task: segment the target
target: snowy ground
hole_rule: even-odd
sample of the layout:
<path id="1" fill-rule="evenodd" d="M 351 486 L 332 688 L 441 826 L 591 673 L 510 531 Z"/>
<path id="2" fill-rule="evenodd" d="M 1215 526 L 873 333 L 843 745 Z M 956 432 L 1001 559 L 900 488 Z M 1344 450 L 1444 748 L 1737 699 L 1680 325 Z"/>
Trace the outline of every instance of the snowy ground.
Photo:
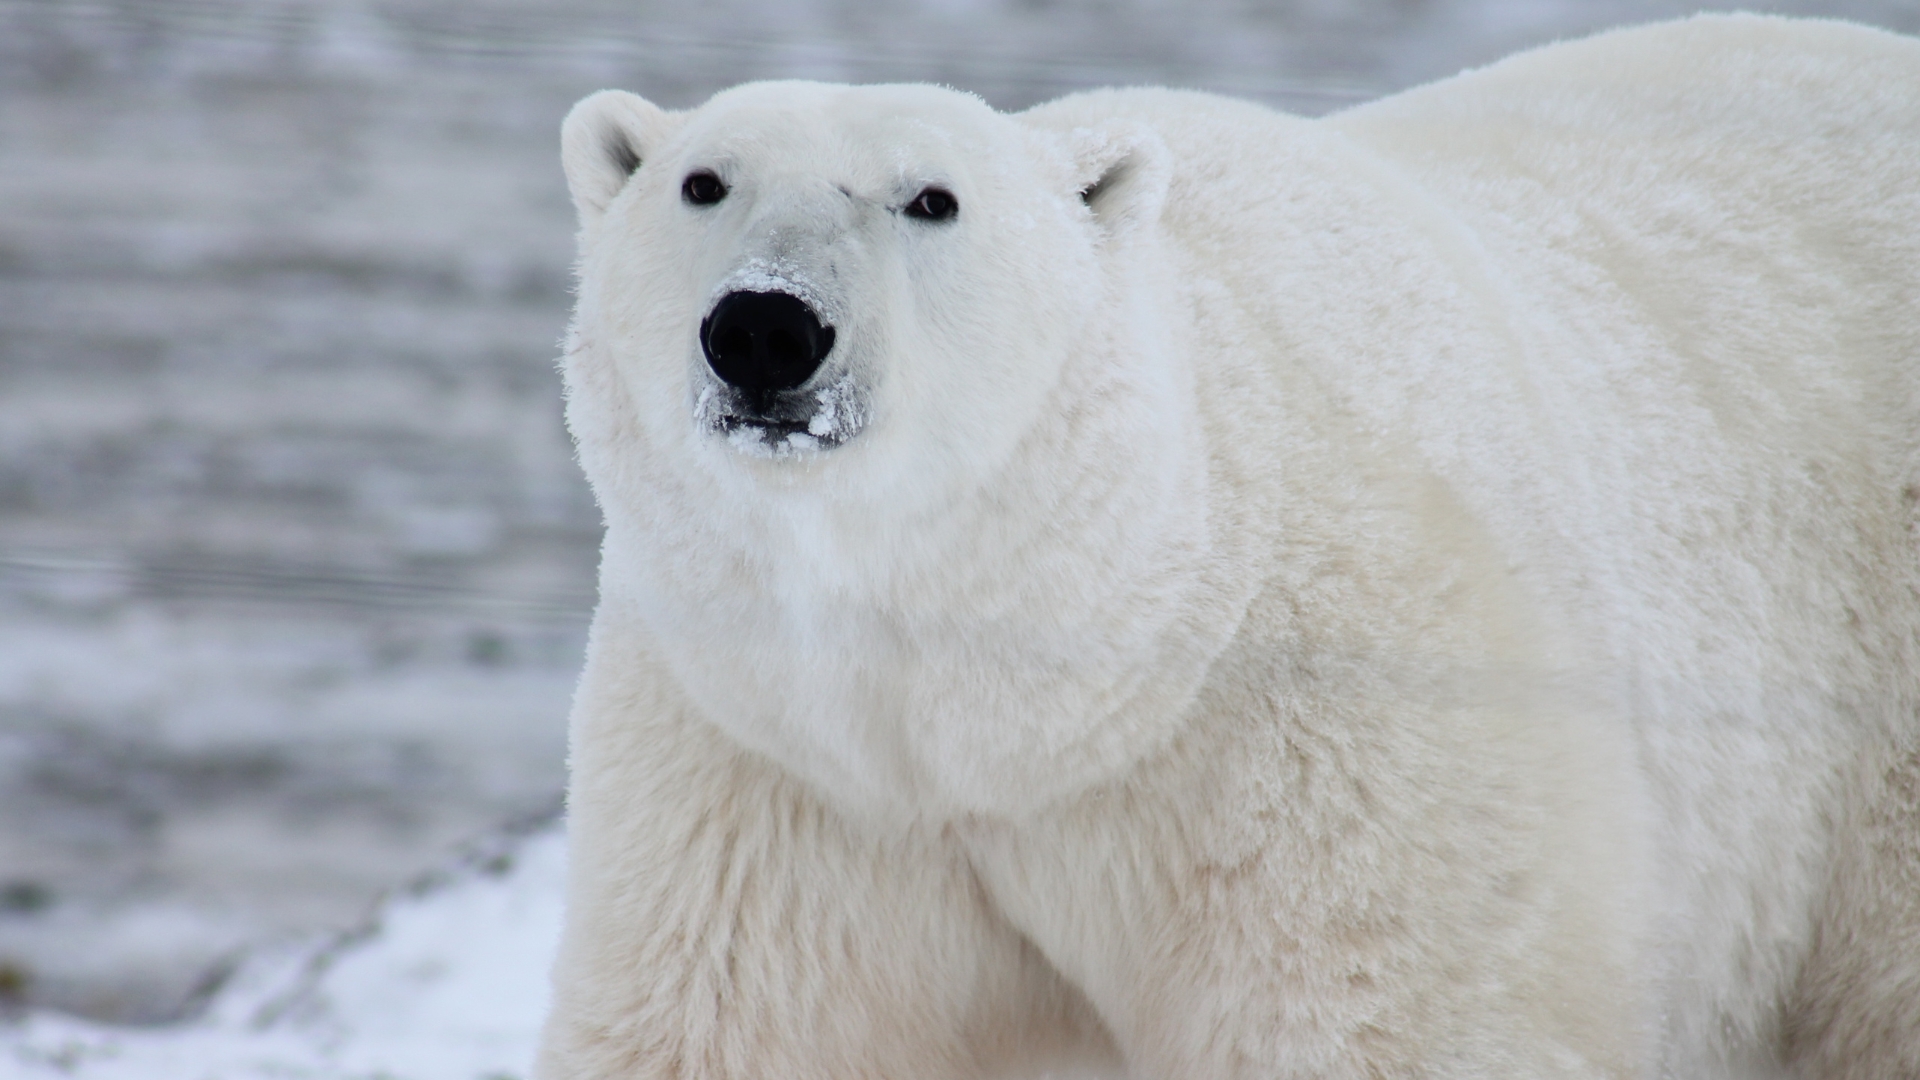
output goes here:
<path id="1" fill-rule="evenodd" d="M 545 970 L 559 931 L 564 844 L 558 830 L 551 830 L 470 859 L 455 873 L 388 902 L 373 921 L 346 934 L 303 945 L 281 945 L 252 955 L 195 1021 L 164 1028 L 127 1028 L 39 1012 L 12 1030 L 0 1029 L 0 1077 L 17 1080 L 510 1080 L 526 1076 L 546 999 Z"/>
<path id="2" fill-rule="evenodd" d="M 599 518 L 571 460 L 552 363 L 566 315 L 572 220 L 557 163 L 557 123 L 571 101 L 597 88 L 620 85 L 681 108 L 735 82 L 764 77 L 946 81 L 1010 109 L 1096 84 L 1157 83 L 1213 89 L 1316 115 L 1553 38 L 1713 6 L 1841 15 L 1920 33 L 1914 0 L 1267 0 L 778 0 L 0 0 L 0 1049 L 0 1070 L 167 1079 L 200 1075 L 467 1076 L 520 1070 L 537 1009 L 559 852 L 534 844 L 522 872 L 403 902 L 317 976 L 274 966 L 361 923 L 375 898 L 432 870 L 507 823 L 552 816 L 563 781 L 564 717 L 591 606 Z M 452 942 L 499 938 L 498 953 L 431 952 L 440 923 Z M 512 1044 L 481 1060 L 489 1030 Z"/>

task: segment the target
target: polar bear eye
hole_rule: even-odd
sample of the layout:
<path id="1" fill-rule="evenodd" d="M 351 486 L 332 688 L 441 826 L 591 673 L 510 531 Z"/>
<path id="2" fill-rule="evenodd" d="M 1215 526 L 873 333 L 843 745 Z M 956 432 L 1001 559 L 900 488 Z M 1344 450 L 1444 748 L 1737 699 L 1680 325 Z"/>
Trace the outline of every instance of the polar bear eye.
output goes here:
<path id="1" fill-rule="evenodd" d="M 689 204 L 702 206 L 714 204 L 724 199 L 728 192 L 726 185 L 711 171 L 702 170 L 691 174 L 684 180 L 682 188 L 683 199 Z"/>
<path id="2" fill-rule="evenodd" d="M 957 214 L 958 206 L 957 199 L 949 192 L 939 188 L 931 187 L 922 190 L 906 208 L 908 216 L 920 219 L 934 221 L 947 221 Z"/>

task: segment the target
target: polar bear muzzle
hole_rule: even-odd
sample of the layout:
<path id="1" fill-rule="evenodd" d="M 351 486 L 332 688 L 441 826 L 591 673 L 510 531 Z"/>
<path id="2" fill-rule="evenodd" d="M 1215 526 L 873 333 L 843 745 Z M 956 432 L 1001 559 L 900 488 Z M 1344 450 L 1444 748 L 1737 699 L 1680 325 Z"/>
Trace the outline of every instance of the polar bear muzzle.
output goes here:
<path id="1" fill-rule="evenodd" d="M 701 390 L 694 405 L 695 421 L 724 436 L 736 448 L 756 456 L 782 457 L 794 452 L 815 451 L 840 445 L 864 427 L 869 415 L 866 389 L 850 370 L 822 377 L 819 373 L 835 346 L 835 327 L 824 323 L 810 303 L 786 291 L 738 289 L 724 294 L 700 325 L 699 341 L 714 381 Z"/>
<path id="2" fill-rule="evenodd" d="M 753 395 L 795 389 L 814 375 L 834 345 L 834 327 L 823 324 L 808 303 L 784 292 L 739 292 L 726 294 L 702 323 L 700 339 L 709 367 L 725 384 Z"/>

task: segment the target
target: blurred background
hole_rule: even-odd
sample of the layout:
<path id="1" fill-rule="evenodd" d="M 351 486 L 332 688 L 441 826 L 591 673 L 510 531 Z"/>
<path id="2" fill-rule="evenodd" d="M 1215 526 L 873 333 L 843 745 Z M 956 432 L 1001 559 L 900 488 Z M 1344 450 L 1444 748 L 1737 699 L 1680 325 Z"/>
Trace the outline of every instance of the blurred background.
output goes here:
<path id="1" fill-rule="evenodd" d="M 557 124 L 573 99 L 613 85 L 683 108 L 730 84 L 763 77 L 946 82 L 1010 110 L 1091 85 L 1154 83 L 1210 89 L 1318 115 L 1556 38 L 1703 7 L 1662 0 L 935 0 L 889 5 L 863 0 L 558 1 L 346 0 L 0 1 L 0 1014 L 33 1005 L 113 1022 L 158 1023 L 189 1016 L 250 946 L 353 924 L 381 893 L 414 880 L 481 836 L 533 827 L 557 814 L 564 777 L 564 719 L 591 609 L 599 520 L 563 430 L 554 362 L 569 303 L 572 219 L 557 159 Z M 1760 3 L 1725 6 L 1843 17 L 1920 33 L 1920 0 Z"/>

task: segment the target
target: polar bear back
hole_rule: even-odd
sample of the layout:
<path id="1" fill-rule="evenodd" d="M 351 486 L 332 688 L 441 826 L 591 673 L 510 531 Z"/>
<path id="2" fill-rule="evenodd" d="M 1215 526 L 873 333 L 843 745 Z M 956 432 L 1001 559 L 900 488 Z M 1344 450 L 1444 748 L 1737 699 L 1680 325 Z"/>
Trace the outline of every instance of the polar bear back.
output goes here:
<path id="1" fill-rule="evenodd" d="M 1841 603 L 1824 592 L 1847 580 L 1880 588 L 1912 564 L 1901 496 L 1920 448 L 1920 48 L 1913 40 L 1847 24 L 1753 16 L 1706 16 L 1549 47 L 1315 122 L 1224 99 L 1170 91 L 1103 92 L 1066 99 L 1030 114 L 1061 128 L 1120 114 L 1146 120 L 1167 143 L 1175 168 L 1163 220 L 1189 293 L 1229 292 L 1248 325 L 1210 332 L 1194 363 L 1233 366 L 1256 354 L 1313 390 L 1319 407 L 1352 412 L 1364 436 L 1407 445 L 1478 514 L 1508 563 L 1615 662 L 1633 667 L 1702 641 L 1738 655 L 1690 658 L 1740 682 L 1770 662 L 1732 639 L 1782 638 L 1781 608 L 1868 611 L 1875 602 Z M 1835 521 L 1868 535 L 1840 536 Z"/>
<path id="2" fill-rule="evenodd" d="M 1672 1045 L 1686 1045 L 1719 1017 L 1758 1015 L 1768 982 L 1793 966 L 1826 842 L 1822 778 L 1885 767 L 1887 747 L 1910 739 L 1915 708 L 1913 487 L 1920 394 L 1920 44 L 1861 27 L 1745 16 L 1627 31 L 1532 54 L 1337 117 L 1331 125 L 1388 159 L 1458 224 L 1520 355 L 1508 388 L 1486 367 L 1450 391 L 1429 378 L 1429 397 L 1392 393 L 1392 375 L 1368 383 L 1376 423 L 1409 429 L 1508 546 L 1508 559 L 1610 659 L 1611 694 L 1635 725 L 1653 797 L 1669 827 L 1659 870 L 1676 889 L 1665 934 L 1703 1001 L 1670 1013 Z M 1450 436 L 1449 411 L 1475 392 L 1507 396 L 1524 441 L 1495 432 Z"/>
<path id="3" fill-rule="evenodd" d="M 1349 417 L 1356 445 L 1417 458 L 1469 509 L 1508 570 L 1575 641 L 1569 672 L 1636 743 L 1654 815 L 1667 824 L 1655 846 L 1660 938 L 1679 981 L 1667 1020 L 1669 1046 L 1704 1045 L 1713 1026 L 1752 1024 L 1809 939 L 1836 777 L 1884 766 L 1920 712 L 1914 521 L 1920 378 L 1920 43 L 1848 24 L 1709 16 L 1554 46 L 1315 122 L 1198 95 L 1143 90 L 1071 99 L 1040 110 L 1042 122 L 1069 127 L 1118 112 L 1150 123 L 1177 162 L 1162 222 L 1197 309 L 1215 311 L 1221 347 L 1195 355 L 1200 366 L 1263 354 L 1302 410 Z M 1216 427 L 1236 424 L 1231 405 L 1213 410 Z"/>
<path id="4" fill-rule="evenodd" d="M 1576 539 L 1580 575 L 1626 552 L 1652 553 L 1660 537 L 1595 533 L 1633 521 L 1670 533 L 1714 491 L 1745 500 L 1728 468 L 1797 468 L 1806 455 L 1839 455 L 1902 485 L 1920 423 L 1920 107 L 1920 43 L 1847 23 L 1708 15 L 1549 47 L 1313 123 L 1212 96 L 1161 91 L 1106 92 L 1067 99 L 1036 111 L 1058 126 L 1119 112 L 1145 118 L 1168 143 L 1176 169 L 1164 222 L 1201 278 L 1266 284 L 1241 299 L 1271 325 L 1273 360 L 1300 368 L 1379 428 L 1404 434 L 1493 521 L 1515 560 L 1530 563 Z"/>
<path id="5" fill-rule="evenodd" d="M 1910 39 L 1847 25 L 1735 15 L 1626 31 L 1534 53 L 1336 117 L 1331 125 L 1392 161 L 1459 230 L 1519 357 L 1473 389 L 1521 397 L 1530 448 L 1495 434 L 1446 444 L 1451 398 L 1434 378 L 1395 399 L 1390 364 L 1357 395 L 1376 403 L 1376 421 L 1413 431 L 1511 546 L 1510 556 L 1637 677 L 1692 690 L 1720 710 L 1746 684 L 1751 716 L 1770 712 L 1754 676 L 1799 669 L 1810 683 L 1829 678 L 1858 643 L 1838 627 L 1874 621 L 1880 592 L 1913 572 L 1907 527 L 1920 395 L 1920 46 Z"/>

